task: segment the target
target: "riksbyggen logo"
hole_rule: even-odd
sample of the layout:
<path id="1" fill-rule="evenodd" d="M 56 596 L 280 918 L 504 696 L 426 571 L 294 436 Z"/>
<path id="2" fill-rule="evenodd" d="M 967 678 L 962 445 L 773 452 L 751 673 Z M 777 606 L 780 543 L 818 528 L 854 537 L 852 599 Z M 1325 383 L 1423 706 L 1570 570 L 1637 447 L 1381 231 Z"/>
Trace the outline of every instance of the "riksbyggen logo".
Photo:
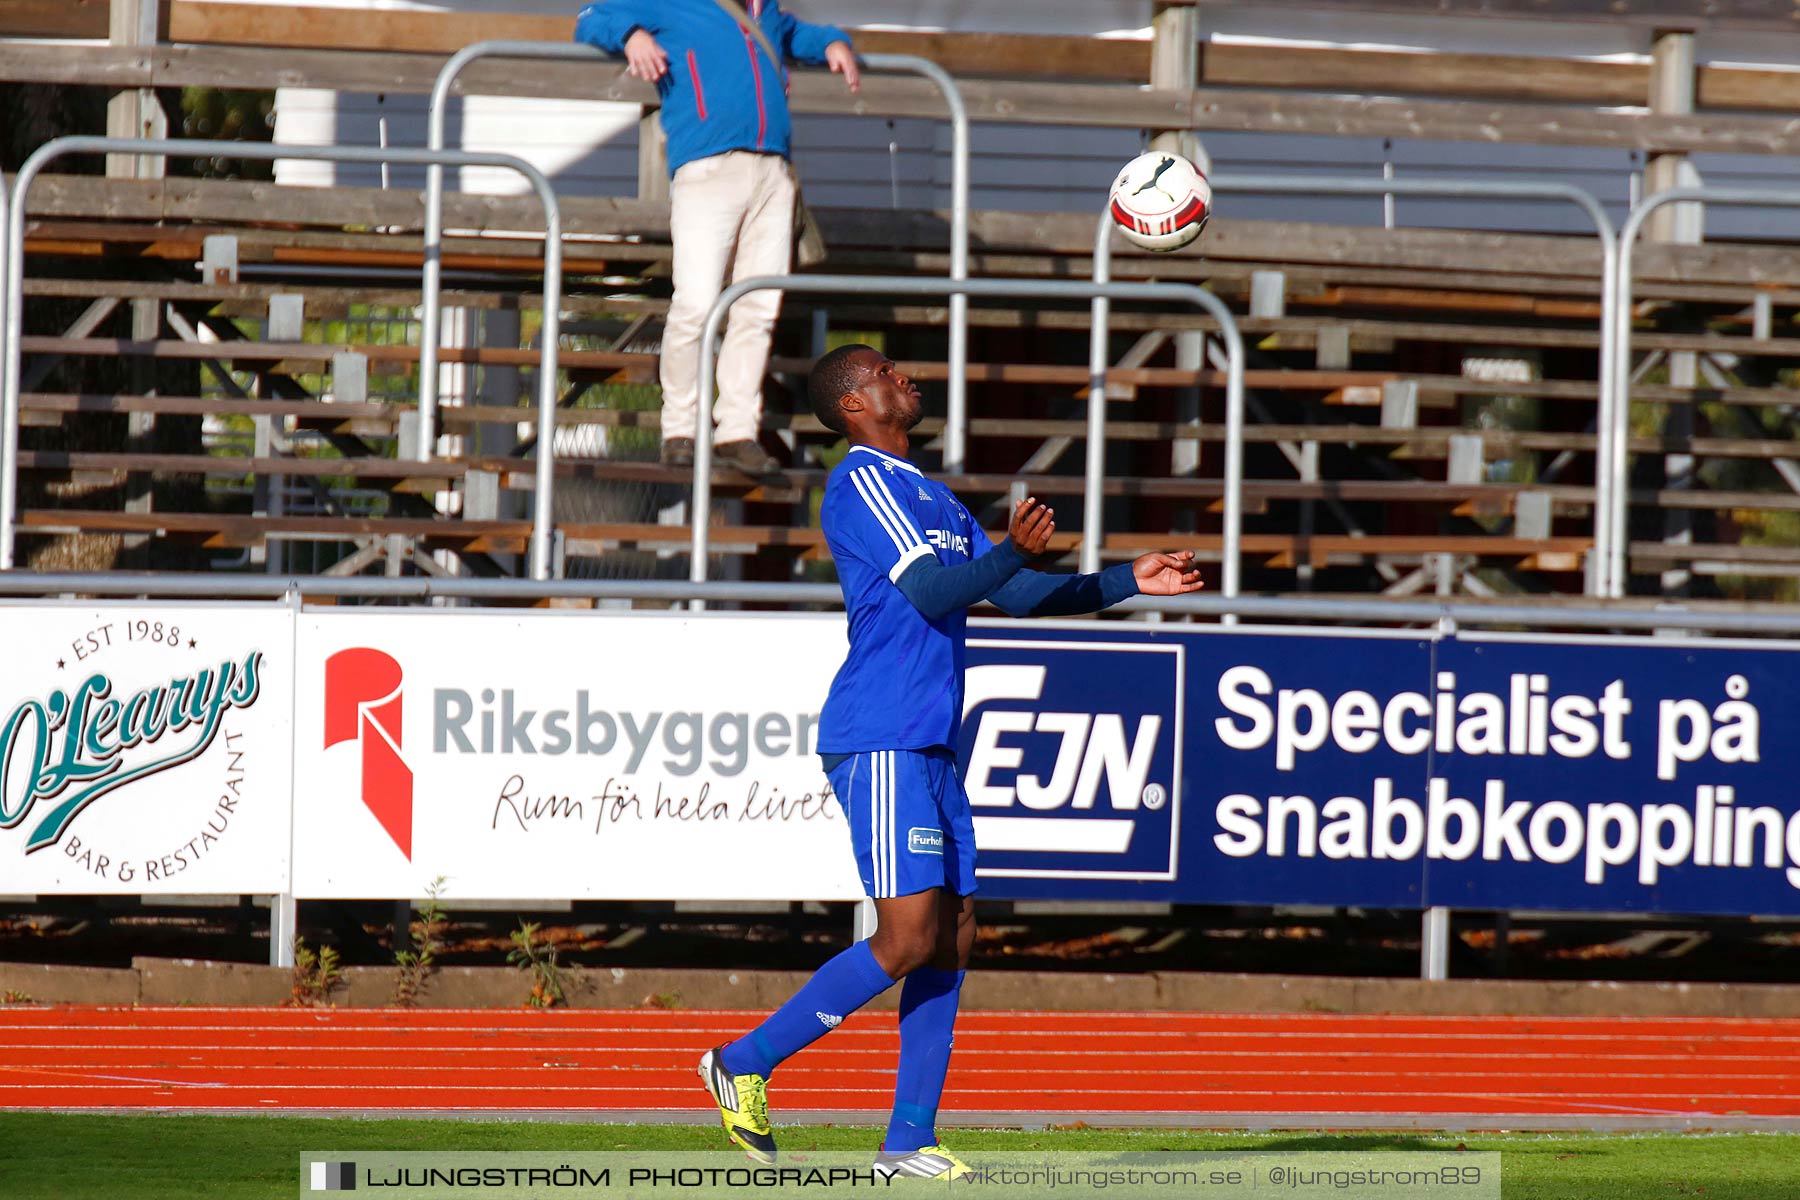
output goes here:
<path id="1" fill-rule="evenodd" d="M 361 647 L 341 650 L 325 661 L 324 714 L 324 749 L 346 741 L 357 741 L 361 755 L 361 799 L 407 860 L 411 860 L 413 821 L 413 773 L 402 757 L 403 671 L 399 662 L 381 650 Z"/>
<path id="2" fill-rule="evenodd" d="M 30 821 L 24 847 L 27 855 L 57 844 L 86 808 L 112 793 L 201 758 L 218 738 L 228 712 L 253 706 L 260 692 L 261 651 L 251 651 L 240 661 L 228 661 L 127 693 L 108 671 L 94 671 L 76 685 L 16 705 L 0 727 L 0 829 L 12 829 Z"/>
<path id="3" fill-rule="evenodd" d="M 960 749 L 980 853 L 978 876 L 1163 880 L 1174 878 L 1178 843 L 1182 728 L 1183 647 L 1150 643 L 1031 642 L 996 639 L 970 640 Z"/>

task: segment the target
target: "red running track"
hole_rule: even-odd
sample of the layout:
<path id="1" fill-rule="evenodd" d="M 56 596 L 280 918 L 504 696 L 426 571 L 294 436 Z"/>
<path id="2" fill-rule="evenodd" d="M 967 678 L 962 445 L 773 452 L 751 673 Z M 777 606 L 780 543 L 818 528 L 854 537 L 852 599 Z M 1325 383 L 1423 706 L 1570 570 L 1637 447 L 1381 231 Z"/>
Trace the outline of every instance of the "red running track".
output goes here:
<path id="1" fill-rule="evenodd" d="M 1612 1124 L 1659 1120 L 1782 1123 L 1800 1118 L 1800 1021 L 1764 1019 L 1640 1019 L 1000 1012 L 963 1013 L 944 1103 L 946 1124 L 1009 1113 L 1049 1120 L 1116 1116 L 1122 1123 L 1243 1124 L 1290 1115 L 1342 1115 L 1348 1125 L 1380 1118 L 1515 1117 Z M 693 1072 L 700 1052 L 745 1030 L 760 1014 L 713 1011 L 611 1010 L 345 1010 L 55 1007 L 0 1009 L 0 1108 L 318 1111 L 621 1115 L 639 1119 L 704 1118 L 712 1112 Z M 894 1015 L 862 1013 L 784 1066 L 770 1088 L 776 1117 L 886 1113 L 898 1044 Z"/>

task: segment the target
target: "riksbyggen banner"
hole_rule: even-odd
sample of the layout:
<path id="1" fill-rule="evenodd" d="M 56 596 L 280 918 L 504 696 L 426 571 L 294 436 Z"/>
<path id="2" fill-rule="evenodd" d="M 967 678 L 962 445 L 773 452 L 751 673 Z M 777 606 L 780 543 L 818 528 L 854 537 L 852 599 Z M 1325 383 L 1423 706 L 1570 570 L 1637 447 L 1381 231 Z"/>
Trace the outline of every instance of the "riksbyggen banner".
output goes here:
<path id="1" fill-rule="evenodd" d="M 302 897 L 415 897 L 440 876 L 448 898 L 859 899 L 847 824 L 816 757 L 817 713 L 845 649 L 842 620 L 800 616 L 392 611 L 302 614 L 298 640 L 303 668 L 297 689 L 296 894 Z"/>
<path id="2" fill-rule="evenodd" d="M 78 606 L 0 604 L 6 635 L 6 669 L 0 673 L 0 893 L 193 894 L 279 893 L 288 889 L 292 658 L 292 620 L 285 610 L 266 606 L 118 604 Z"/>

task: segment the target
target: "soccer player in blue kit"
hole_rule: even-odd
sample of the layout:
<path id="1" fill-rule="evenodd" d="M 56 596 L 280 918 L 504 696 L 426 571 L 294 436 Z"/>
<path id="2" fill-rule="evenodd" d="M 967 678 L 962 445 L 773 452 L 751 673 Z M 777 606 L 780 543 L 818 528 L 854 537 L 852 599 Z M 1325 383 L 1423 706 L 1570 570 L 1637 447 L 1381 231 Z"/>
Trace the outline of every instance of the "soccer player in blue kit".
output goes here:
<path id="1" fill-rule="evenodd" d="M 1029 496 L 1014 508 L 1006 540 L 993 544 L 955 494 L 908 462 L 909 432 L 922 416 L 919 392 L 891 361 L 869 346 L 847 345 L 822 356 L 807 382 L 811 408 L 827 428 L 847 435 L 851 450 L 828 478 L 820 520 L 844 590 L 850 647 L 821 713 L 818 749 L 835 794 L 849 819 L 857 867 L 878 915 L 876 934 L 832 958 L 788 1001 L 752 1032 L 703 1055 L 698 1072 L 718 1104 L 729 1137 L 759 1162 L 775 1162 L 776 1147 L 767 1115 L 766 1082 L 776 1066 L 900 980 L 900 1057 L 893 1112 L 875 1167 L 882 1174 L 955 1179 L 969 1170 L 936 1142 L 935 1117 L 950 1057 L 959 994 L 974 938 L 975 848 L 973 822 L 954 756 L 963 699 L 966 609 L 984 599 L 1013 616 L 1057 616 L 1096 612 L 1135 594 L 1176 595 L 1201 589 L 1191 552 L 1151 553 L 1092 575 L 1049 575 L 1026 566 L 1048 547 L 1054 512 Z"/>

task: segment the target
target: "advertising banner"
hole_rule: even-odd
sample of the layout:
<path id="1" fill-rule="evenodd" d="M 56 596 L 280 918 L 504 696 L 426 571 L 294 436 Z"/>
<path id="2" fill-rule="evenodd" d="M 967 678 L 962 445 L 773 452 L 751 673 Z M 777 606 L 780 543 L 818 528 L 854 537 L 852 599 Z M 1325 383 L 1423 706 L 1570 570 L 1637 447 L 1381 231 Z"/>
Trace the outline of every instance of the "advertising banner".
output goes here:
<path id="1" fill-rule="evenodd" d="M 818 711 L 846 649 L 840 615 L 375 610 L 294 612 L 278 605 L 16 604 L 0 606 L 12 649 L 0 687 L 0 894 L 295 894 L 303 898 L 418 897 L 439 878 L 449 899 L 853 900 L 861 897 L 844 816 L 816 757 Z M 1800 691 L 1792 642 L 1571 637 L 985 620 L 971 624 L 959 755 L 980 852 L 977 875 L 985 897 L 1785 915 L 1800 914 Z"/>
<path id="2" fill-rule="evenodd" d="M 1427 900 L 1433 905 L 1788 915 L 1800 912 L 1800 679 L 1800 646 L 1764 642 L 1580 640 L 1465 635 L 1437 646 L 1433 708 L 1456 713 L 1440 722 L 1433 742 L 1453 745 L 1449 753 L 1435 752 L 1425 806 Z"/>
<path id="3" fill-rule="evenodd" d="M 850 900 L 861 898 L 846 824 L 816 756 L 817 714 L 845 647 L 842 619 L 816 616 L 380 611 L 302 614 L 299 619 L 300 676 L 297 688 L 296 895 L 305 898 L 418 896 L 439 877 L 447 898 L 549 898 Z"/>
<path id="4" fill-rule="evenodd" d="M 982 850 L 983 889 L 990 895 L 1174 900 L 1184 902 L 1766 914 L 1800 914 L 1800 741 L 1793 734 L 1800 698 L 1793 643 L 1485 635 L 1433 639 L 1418 633 L 1174 630 L 1114 625 L 1048 628 L 996 623 L 971 640 L 962 756 Z"/>
<path id="5" fill-rule="evenodd" d="M 289 882 L 293 618 L 285 609 L 267 606 L 118 604 L 58 605 L 0 604 L 6 636 L 6 670 L 0 674 L 0 894 L 228 894 L 284 892 Z"/>

